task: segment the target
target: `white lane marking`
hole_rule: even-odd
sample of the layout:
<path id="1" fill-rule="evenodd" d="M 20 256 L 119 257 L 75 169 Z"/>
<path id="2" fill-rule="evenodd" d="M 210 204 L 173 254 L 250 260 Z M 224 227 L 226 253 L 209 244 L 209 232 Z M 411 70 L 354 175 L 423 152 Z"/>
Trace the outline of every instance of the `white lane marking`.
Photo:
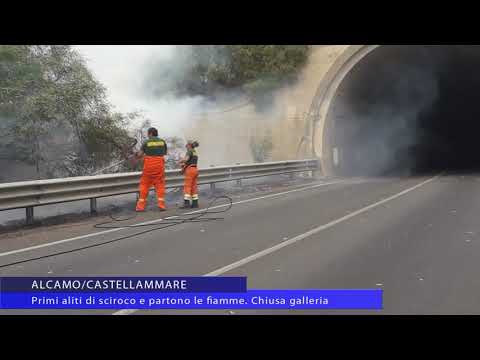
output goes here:
<path id="1" fill-rule="evenodd" d="M 231 264 L 209 273 L 205 276 L 217 276 L 242 266 L 255 260 L 265 256 L 304 239 L 348 220 L 356 216 L 366 212 L 374 208 L 396 199 L 421 187 L 437 179 L 441 175 L 439 175 L 432 178 L 394 195 L 358 210 L 336 220 L 330 222 L 324 225 L 322 225 L 300 235 L 257 253 Z"/>
<path id="2" fill-rule="evenodd" d="M 341 223 L 381 205 L 398 198 L 423 186 L 439 178 L 443 174 L 441 174 L 387 198 L 351 213 L 348 215 L 313 229 L 300 235 L 259 252 L 233 263 L 206 274 L 202 276 L 218 276 L 242 266 L 279 250 L 290 245 L 300 241 L 322 231 Z M 123 309 L 125 310 L 119 310 L 111 315 L 128 315 L 140 311 L 136 309 Z M 377 284 L 378 286 L 383 284 Z"/>
<path id="3" fill-rule="evenodd" d="M 115 232 L 129 228 L 121 227 L 123 228 L 116 228 L 80 236 L 53 242 L 34 246 L 11 251 L 2 253 L 0 253 L 0 257 L 3 257 L 52 246 L 74 241 Z M 232 203 L 232 205 L 236 205 L 255 201 L 285 195 L 291 193 L 312 189 L 324 186 L 336 184 L 344 182 L 343 180 L 339 181 L 313 185 L 298 189 L 268 195 L 244 200 Z M 173 216 L 162 219 L 158 219 L 137 224 L 135 225 L 143 225 L 154 224 L 163 220 L 167 220 L 179 217 L 177 216 Z M 214 206 L 209 209 L 216 209 L 229 206 L 229 204 L 223 204 L 221 205 Z M 203 209 L 194 211 L 183 214 L 184 215 L 188 215 L 198 213 L 205 210 Z"/>

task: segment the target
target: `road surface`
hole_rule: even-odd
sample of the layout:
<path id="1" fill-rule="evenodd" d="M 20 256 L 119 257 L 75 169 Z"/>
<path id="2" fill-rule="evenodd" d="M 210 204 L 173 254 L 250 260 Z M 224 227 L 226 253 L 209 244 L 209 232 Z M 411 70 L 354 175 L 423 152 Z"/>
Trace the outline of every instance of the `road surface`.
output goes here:
<path id="1" fill-rule="evenodd" d="M 233 311 L 236 315 L 251 314 L 480 314 L 480 175 L 443 175 L 429 177 L 321 180 L 314 183 L 236 197 L 234 206 L 223 221 L 187 224 L 83 250 L 0 268 L 0 276 L 70 276 L 141 275 L 150 276 L 173 275 L 247 275 L 249 289 L 347 289 L 380 288 L 384 289 L 384 309 L 379 311 Z M 137 229 L 126 229 L 94 235 L 88 235 L 102 230 L 92 229 L 90 221 L 76 229 L 67 227 L 51 228 L 0 241 L 0 265 L 95 244 L 139 231 Z M 0 313 L 84 314 L 129 314 L 133 312 L 103 311 L 4 311 Z M 230 311 L 155 311 L 136 311 L 134 314 L 226 314 Z M 39 248 L 23 251 L 18 249 L 43 244 Z M 74 235 L 76 240 L 57 243 Z M 154 219 L 159 214 L 149 214 Z"/>

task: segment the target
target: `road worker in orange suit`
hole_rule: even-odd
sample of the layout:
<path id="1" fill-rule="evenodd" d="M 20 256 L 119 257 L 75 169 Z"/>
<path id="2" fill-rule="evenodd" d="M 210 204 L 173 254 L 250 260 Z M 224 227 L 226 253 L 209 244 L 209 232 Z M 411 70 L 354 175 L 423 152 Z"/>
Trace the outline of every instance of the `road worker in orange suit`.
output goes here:
<path id="1" fill-rule="evenodd" d="M 145 211 L 146 204 L 149 191 L 153 184 L 155 188 L 159 208 L 161 212 L 166 210 L 165 201 L 165 161 L 164 156 L 167 155 L 167 142 L 158 137 L 158 131 L 154 128 L 150 128 L 148 131 L 148 139 L 143 143 L 140 151 L 136 154 L 138 159 L 143 157 L 144 161 L 142 177 L 141 177 L 139 189 L 139 198 L 136 207 L 136 212 L 141 212 Z"/>
<path id="2" fill-rule="evenodd" d="M 198 199 L 199 201 L 198 192 L 197 180 L 198 178 L 198 170 L 197 166 L 198 160 L 198 154 L 196 149 L 200 144 L 196 141 L 188 141 L 186 146 L 187 150 L 186 156 L 181 161 L 182 168 L 184 175 L 184 205 L 180 208 L 184 209 L 189 208 L 199 208 Z"/>

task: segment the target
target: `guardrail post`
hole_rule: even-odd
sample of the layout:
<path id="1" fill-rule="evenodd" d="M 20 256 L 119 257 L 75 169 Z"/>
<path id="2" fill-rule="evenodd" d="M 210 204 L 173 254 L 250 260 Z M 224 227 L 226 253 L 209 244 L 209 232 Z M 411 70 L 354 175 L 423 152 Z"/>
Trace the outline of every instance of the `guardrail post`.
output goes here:
<path id="1" fill-rule="evenodd" d="M 34 207 L 27 207 L 26 210 L 26 224 L 28 225 L 32 225 L 34 221 Z"/>
<path id="2" fill-rule="evenodd" d="M 316 179 L 320 178 L 322 175 L 320 164 L 319 160 L 316 165 L 315 169 L 312 170 L 312 177 Z"/>
<path id="3" fill-rule="evenodd" d="M 92 214 L 97 213 L 97 196 L 111 196 L 135 193 L 138 201 L 138 181 L 139 171 L 134 173 L 94 176 L 74 180 L 75 186 L 71 189 L 71 179 L 52 179 L 44 186 L 43 182 L 34 181 L 2 184 L 0 199 L 0 211 L 16 208 L 26 208 L 26 224 L 34 224 L 34 207 L 42 205 L 80 200 L 90 200 L 90 209 Z M 216 183 L 236 181 L 237 186 L 242 186 L 245 179 L 280 175 L 285 178 L 295 179 L 311 171 L 313 176 L 325 176 L 317 160 L 306 160 L 269 162 L 264 164 L 257 163 L 206 168 L 200 170 L 200 182 L 205 185 L 209 184 L 212 192 L 216 192 Z M 168 170 L 167 175 L 168 187 L 177 186 L 181 188 L 182 179 L 176 170 Z M 106 189 L 105 194 L 99 194 L 100 189 Z M 30 194 L 21 196 L 16 202 L 17 194 Z M 83 195 L 78 197 L 79 191 Z M 51 194 L 55 194 L 52 199 Z"/>
<path id="4" fill-rule="evenodd" d="M 97 199 L 95 198 L 91 198 L 90 201 L 90 209 L 91 215 L 97 215 Z"/>

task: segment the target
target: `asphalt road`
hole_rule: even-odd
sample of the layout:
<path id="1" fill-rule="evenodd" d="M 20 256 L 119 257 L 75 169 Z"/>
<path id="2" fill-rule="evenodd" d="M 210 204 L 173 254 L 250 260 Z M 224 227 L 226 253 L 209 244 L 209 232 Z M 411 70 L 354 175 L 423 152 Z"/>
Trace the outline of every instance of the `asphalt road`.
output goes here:
<path id="1" fill-rule="evenodd" d="M 384 310 L 378 311 L 233 311 L 237 314 L 480 314 L 480 223 L 477 218 L 480 213 L 480 175 L 459 176 L 449 174 L 437 177 L 362 179 L 338 179 L 264 193 L 250 194 L 234 199 L 236 203 L 221 222 L 185 224 L 156 232 L 84 250 L 0 268 L 0 276 L 62 276 L 143 275 L 150 276 L 173 275 L 244 275 L 248 277 L 248 287 L 252 289 L 347 289 L 382 288 L 384 292 Z M 5 256 L 0 244 L 0 265 L 110 240 L 139 230 L 123 229 Z M 14 313 L 71 314 L 79 313 L 112 314 L 113 311 L 4 311 L 0 314 Z M 134 314 L 225 314 L 229 311 L 139 311 Z M 52 239 L 69 238 L 69 228 L 63 228 L 52 234 Z"/>

